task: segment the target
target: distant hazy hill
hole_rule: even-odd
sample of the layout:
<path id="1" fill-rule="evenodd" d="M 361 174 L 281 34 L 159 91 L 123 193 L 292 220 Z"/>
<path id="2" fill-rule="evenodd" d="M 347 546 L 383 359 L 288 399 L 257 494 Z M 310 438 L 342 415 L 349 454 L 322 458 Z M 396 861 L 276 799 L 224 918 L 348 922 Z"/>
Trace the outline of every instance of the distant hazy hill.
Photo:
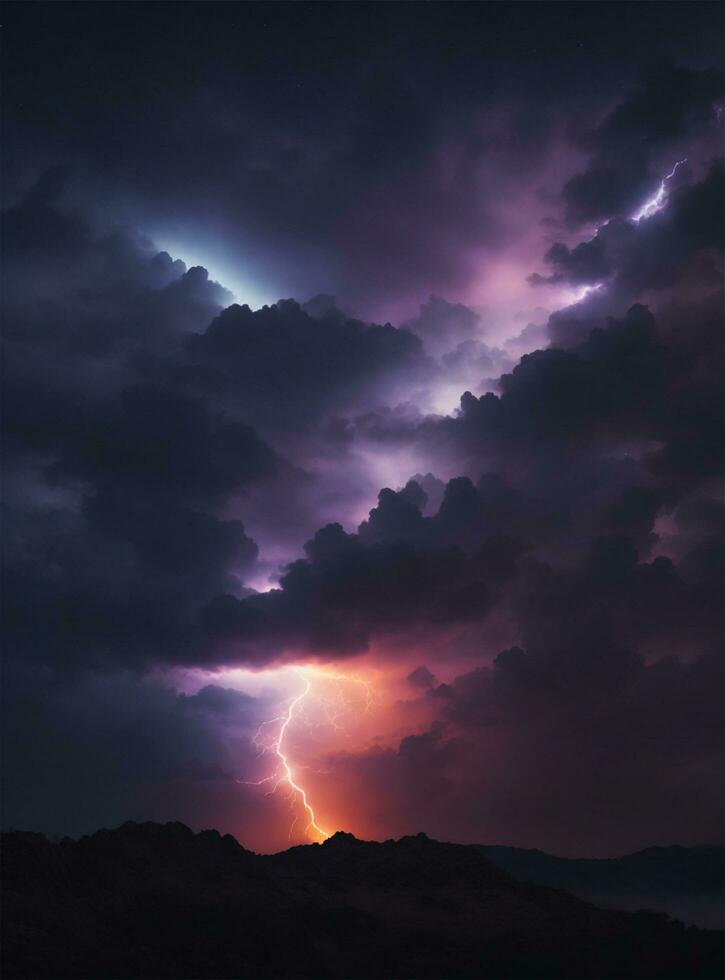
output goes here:
<path id="1" fill-rule="evenodd" d="M 232 838 L 209 830 L 197 835 L 181 824 L 127 824 L 115 831 L 102 831 L 78 841 L 50 842 L 38 834 L 8 833 L 3 838 L 3 977 L 102 978 L 277 978 L 654 977 L 719 977 L 722 973 L 722 934 L 684 926 L 659 914 L 605 911 L 560 891 L 520 882 L 492 863 L 478 847 L 437 843 L 421 835 L 383 843 L 363 842 L 339 833 L 322 845 L 299 846 L 277 855 L 259 856 L 245 850 Z"/>
<path id="2" fill-rule="evenodd" d="M 599 904 L 622 909 L 649 908 L 664 912 L 683 921 L 709 928 L 723 929 L 723 908 L 725 901 L 725 848 L 716 846 L 684 847 L 652 847 L 620 858 L 606 859 L 567 859 L 555 857 L 541 851 L 498 846 L 484 846 L 480 849 L 493 862 L 519 879 L 556 888 L 563 888 L 580 897 Z"/>

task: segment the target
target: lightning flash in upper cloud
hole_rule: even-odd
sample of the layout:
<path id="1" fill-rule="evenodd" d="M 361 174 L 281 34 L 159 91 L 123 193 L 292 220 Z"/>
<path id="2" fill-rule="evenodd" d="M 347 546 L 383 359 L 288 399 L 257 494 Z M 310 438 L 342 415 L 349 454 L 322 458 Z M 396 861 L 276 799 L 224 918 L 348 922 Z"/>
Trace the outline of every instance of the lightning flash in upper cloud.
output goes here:
<path id="1" fill-rule="evenodd" d="M 687 158 L 676 162 L 671 171 L 663 177 L 655 193 L 646 201 L 641 206 L 631 217 L 633 221 L 638 223 L 642 220 L 647 219 L 664 208 L 668 195 L 668 183 L 675 175 L 679 167 L 683 165 L 687 162 Z"/>

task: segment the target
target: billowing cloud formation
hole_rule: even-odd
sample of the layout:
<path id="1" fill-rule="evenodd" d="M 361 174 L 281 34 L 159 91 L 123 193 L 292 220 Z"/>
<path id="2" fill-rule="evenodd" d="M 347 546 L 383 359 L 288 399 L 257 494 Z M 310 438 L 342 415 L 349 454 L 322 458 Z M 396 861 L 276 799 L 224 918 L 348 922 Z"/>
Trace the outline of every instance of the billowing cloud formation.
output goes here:
<path id="1" fill-rule="evenodd" d="M 371 385 L 371 379 L 382 389 L 403 372 L 418 373 L 423 377 L 430 372 L 421 344 L 408 331 L 348 319 L 334 307 L 314 318 L 291 299 L 255 312 L 246 307 L 231 306 L 218 316 L 204 333 L 189 339 L 189 353 L 193 362 L 214 372 L 213 383 L 217 389 L 227 387 L 234 402 L 268 429 L 278 425 L 286 431 L 295 426 L 298 439 L 307 424 L 313 422 L 324 412 L 344 405 L 359 408 L 376 394 Z"/>
<path id="2" fill-rule="evenodd" d="M 439 837 L 604 852 L 657 842 L 699 843 L 721 832 L 722 510 L 722 163 L 713 158 L 723 86 L 702 33 L 716 15 L 697 6 L 689 36 L 700 57 L 649 71 L 631 88 L 616 63 L 577 102 L 553 65 L 567 45 L 533 8 L 509 4 L 498 35 L 504 59 L 521 68 L 522 19 L 535 19 L 537 44 L 550 44 L 539 94 L 522 90 L 463 40 L 455 60 L 422 28 L 442 15 L 420 8 L 422 36 L 411 50 L 396 7 L 386 14 L 395 30 L 360 59 L 369 24 L 342 49 L 326 43 L 322 78 L 316 74 L 321 38 L 341 39 L 338 17 L 306 7 L 293 14 L 302 45 L 276 37 L 287 83 L 276 78 L 265 104 L 253 104 L 270 69 L 240 57 L 212 30 L 219 61 L 190 51 L 191 84 L 164 61 L 162 92 L 129 94 L 105 89 L 119 133 L 115 154 L 86 82 L 87 60 L 46 70 L 70 96 L 78 124 L 62 130 L 38 108 L 36 80 L 27 80 L 28 115 L 12 121 L 18 140 L 3 228 L 7 278 L 4 338 L 4 612 L 8 822 L 63 833 L 146 815 L 215 825 L 262 849 L 285 845 L 286 802 L 253 792 L 260 764 L 253 734 L 296 683 L 286 666 L 312 663 L 376 677 L 377 701 L 345 745 L 300 736 L 310 789 L 327 823 L 375 837 L 425 830 Z M 193 228 L 214 269 L 221 251 L 244 276 L 277 282 L 289 298 L 258 309 L 182 258 Z M 570 16 L 605 33 L 590 44 L 597 64 L 617 33 L 608 13 L 577 8 Z M 302 125 L 289 67 L 327 110 Z M 684 158 L 655 214 L 633 217 L 677 161 Z M 398 327 L 345 313 L 393 309 Z M 678 37 L 681 18 L 658 8 L 663 36 Z M 462 40 L 462 9 L 443 33 Z M 170 24 L 169 50 L 187 44 Z M 40 118 L 48 147 L 34 142 Z M 432 66 L 449 66 L 434 87 Z M 90 12 L 86 40 L 99 28 Z"/>
<path id="3" fill-rule="evenodd" d="M 562 188 L 568 222 L 578 224 L 631 214 L 670 168 L 658 172 L 657 167 L 663 164 L 663 153 L 684 145 L 690 147 L 710 139 L 714 148 L 718 106 L 722 97 L 723 81 L 722 73 L 715 69 L 699 71 L 680 66 L 665 64 L 648 69 L 643 75 L 638 89 L 627 99 L 617 105 L 593 130 L 582 135 L 582 143 L 591 153 L 587 169 L 569 179 Z"/>
<path id="4" fill-rule="evenodd" d="M 666 209 L 640 222 L 622 219 L 613 219 L 600 228 L 592 240 L 581 243 L 571 250 L 561 242 L 552 246 L 544 258 L 557 271 L 547 281 L 592 285 L 606 281 L 622 292 L 633 296 L 645 289 L 661 289 L 684 279 L 697 276 L 706 282 L 717 283 L 717 266 L 713 252 L 719 251 L 723 229 L 723 170 L 721 162 L 711 165 L 702 182 L 681 186 L 670 193 Z"/>
<path id="5" fill-rule="evenodd" d="M 75 162 L 84 172 L 83 200 L 140 226 L 176 255 L 204 256 L 217 275 L 217 265 L 269 299 L 324 291 L 339 294 L 345 308 L 373 317 L 379 307 L 450 290 L 456 297 L 472 276 L 479 281 L 504 246 L 537 218 L 533 197 L 541 190 L 555 194 L 565 175 L 586 174 L 583 205 L 570 193 L 574 215 L 599 213 L 608 218 L 660 177 L 658 154 L 700 130 L 719 95 L 716 74 L 707 69 L 721 57 L 719 13 L 702 4 L 661 4 L 656 14 L 635 7 L 625 15 L 583 4 L 564 21 L 546 9 L 421 9 L 414 19 L 403 9 L 336 11 L 314 4 L 290 17 L 284 9 L 225 11 L 212 23 L 202 11 L 149 12 L 140 31 L 132 10 L 14 12 L 13 31 L 19 42 L 8 55 L 8 104 L 23 107 L 8 119 L 7 185 L 20 187 L 50 159 Z M 631 96 L 632 66 L 640 63 L 665 60 L 674 52 L 696 65 L 648 70 Z M 596 208 L 584 155 L 598 182 Z M 132 83 L 118 84 L 131 62 L 135 67 Z M 111 51 L 108 38 L 124 38 Z"/>

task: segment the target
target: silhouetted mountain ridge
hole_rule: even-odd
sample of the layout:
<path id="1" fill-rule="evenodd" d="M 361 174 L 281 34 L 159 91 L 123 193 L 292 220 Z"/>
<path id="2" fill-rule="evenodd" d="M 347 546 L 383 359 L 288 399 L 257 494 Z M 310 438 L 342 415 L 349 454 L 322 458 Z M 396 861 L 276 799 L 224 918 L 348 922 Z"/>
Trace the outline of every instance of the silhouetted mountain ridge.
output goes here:
<path id="1" fill-rule="evenodd" d="M 182 824 L 128 823 L 119 828 L 56 844 L 37 834 L 13 832 L 2 835 L 4 977 L 24 977 L 240 977 L 716 977 L 722 974 L 722 934 L 688 927 L 651 912 L 631 913 L 599 909 L 562 891 L 520 881 L 491 861 L 479 847 L 437 842 L 422 834 L 378 843 L 339 833 L 320 845 L 297 846 L 275 855 L 256 855 L 230 836 L 207 830 L 196 834 Z"/>
<path id="2" fill-rule="evenodd" d="M 725 879 L 725 848 L 715 845 L 688 847 L 675 845 L 667 847 L 654 846 L 617 858 L 560 858 L 539 850 L 482 844 L 481 851 L 493 862 L 519 879 L 556 888 L 564 888 L 581 898 L 612 907 L 627 909 L 652 908 L 689 923 L 711 928 L 722 928 Z"/>

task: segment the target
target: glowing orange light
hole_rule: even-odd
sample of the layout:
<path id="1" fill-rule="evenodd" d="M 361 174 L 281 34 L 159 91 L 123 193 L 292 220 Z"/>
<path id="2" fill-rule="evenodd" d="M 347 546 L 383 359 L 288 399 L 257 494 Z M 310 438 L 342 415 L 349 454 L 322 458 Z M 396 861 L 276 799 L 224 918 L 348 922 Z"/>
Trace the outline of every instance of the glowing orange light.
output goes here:
<path id="1" fill-rule="evenodd" d="M 271 791 L 270 796 L 284 783 L 289 787 L 291 804 L 296 800 L 300 800 L 309 820 L 304 829 L 307 834 L 313 833 L 324 841 L 331 835 L 318 824 L 314 809 L 310 803 L 305 789 L 299 782 L 299 777 L 293 769 L 285 742 L 291 724 L 304 710 L 304 703 L 312 691 L 312 677 L 317 676 L 336 682 L 337 689 L 334 698 L 318 696 L 323 704 L 327 722 L 337 730 L 342 730 L 339 720 L 343 707 L 349 708 L 350 702 L 342 696 L 339 685 L 343 683 L 360 685 L 365 693 L 365 710 L 369 709 L 373 699 L 368 683 L 356 676 L 341 674 L 314 667 L 294 668 L 304 684 L 301 692 L 289 700 L 283 713 L 262 723 L 253 740 L 260 748 L 262 753 L 273 752 L 280 762 L 273 774 L 258 781 L 239 781 L 249 785 L 261 785 L 274 781 L 275 785 Z M 280 722 L 278 733 L 269 740 L 265 739 L 264 730 Z M 296 816 L 290 828 L 289 836 L 291 837 L 296 821 Z"/>

